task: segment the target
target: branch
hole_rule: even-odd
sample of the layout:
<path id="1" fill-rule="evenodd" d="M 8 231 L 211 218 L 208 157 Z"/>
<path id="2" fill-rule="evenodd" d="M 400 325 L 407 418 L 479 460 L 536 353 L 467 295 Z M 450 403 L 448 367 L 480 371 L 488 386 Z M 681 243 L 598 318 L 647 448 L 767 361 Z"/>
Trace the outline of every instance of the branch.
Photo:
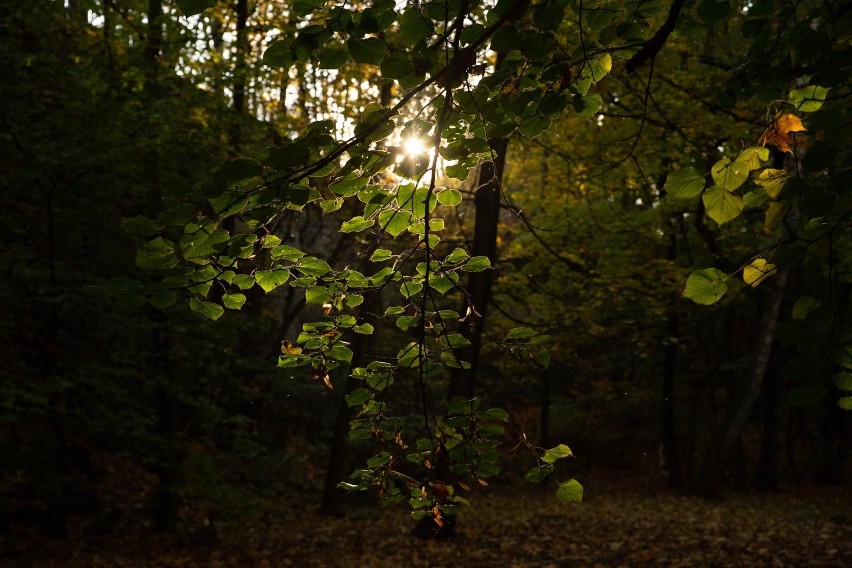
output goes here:
<path id="1" fill-rule="evenodd" d="M 630 73 L 642 66 L 647 60 L 652 59 L 658 54 L 674 29 L 676 23 L 685 0 L 674 0 L 669 11 L 668 17 L 662 26 L 654 36 L 644 44 L 642 48 L 628 60 L 626 67 L 626 71 Z"/>

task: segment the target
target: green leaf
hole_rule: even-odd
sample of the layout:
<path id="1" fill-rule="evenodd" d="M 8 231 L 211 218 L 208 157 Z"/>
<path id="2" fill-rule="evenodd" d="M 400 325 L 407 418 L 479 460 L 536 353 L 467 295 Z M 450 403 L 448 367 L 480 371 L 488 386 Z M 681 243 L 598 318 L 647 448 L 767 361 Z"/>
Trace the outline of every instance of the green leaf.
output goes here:
<path id="1" fill-rule="evenodd" d="M 384 210 L 379 215 L 379 225 L 388 233 L 395 238 L 410 227 L 412 220 L 412 213 L 405 211 Z"/>
<path id="2" fill-rule="evenodd" d="M 345 396 L 346 404 L 350 407 L 359 406 L 363 406 L 365 403 L 373 398 L 373 395 L 366 389 L 362 388 L 358 388 L 351 393 Z"/>
<path id="3" fill-rule="evenodd" d="M 446 189 L 437 193 L 437 199 L 440 204 L 453 207 L 458 205 L 462 202 L 463 198 L 461 192 L 457 190 L 453 189 Z"/>
<path id="4" fill-rule="evenodd" d="M 201 301 L 194 298 L 190 298 L 190 308 L 194 311 L 200 313 L 205 316 L 214 321 L 223 315 L 224 311 L 223 307 L 211 302 Z"/>
<path id="5" fill-rule="evenodd" d="M 605 75 L 611 71 L 612 67 L 612 58 L 609 53 L 605 53 L 590 62 L 583 68 L 582 75 L 590 78 L 594 82 L 600 81 Z"/>
<path id="6" fill-rule="evenodd" d="M 136 255 L 136 266 L 141 269 L 146 270 L 158 270 L 171 268 L 177 264 L 178 260 L 175 254 L 173 243 L 161 237 L 158 237 L 138 247 Z"/>
<path id="7" fill-rule="evenodd" d="M 444 260 L 443 262 L 453 264 L 458 263 L 468 259 L 468 253 L 463 249 L 457 246 Z"/>
<path id="8" fill-rule="evenodd" d="M 351 362 L 353 354 L 352 350 L 338 343 L 333 346 L 327 351 L 325 352 L 326 356 L 338 361 Z"/>
<path id="9" fill-rule="evenodd" d="M 852 410 L 852 397 L 843 397 L 839 399 L 837 404 L 841 408 L 845 410 Z"/>
<path id="10" fill-rule="evenodd" d="M 305 290 L 305 297 L 306 303 L 311 304 L 323 305 L 331 301 L 331 296 L 329 293 L 327 288 L 322 286 L 313 286 Z"/>
<path id="11" fill-rule="evenodd" d="M 227 231 L 220 229 L 210 231 L 206 228 L 201 228 L 183 237 L 181 243 L 184 258 L 188 260 L 201 259 L 212 256 L 216 253 L 216 245 L 220 245 L 228 241 L 230 237 Z"/>
<path id="12" fill-rule="evenodd" d="M 217 0 L 177 0 L 177 4 L 185 16 L 192 16 L 200 13 L 206 9 L 213 7 L 217 4 Z"/>
<path id="13" fill-rule="evenodd" d="M 159 291 L 152 294 L 147 300 L 153 306 L 158 309 L 164 309 L 172 305 L 176 302 L 177 297 L 175 293 L 171 291 Z"/>
<path id="14" fill-rule="evenodd" d="M 378 38 L 370 38 L 362 39 L 350 38 L 347 42 L 347 46 L 352 59 L 358 63 L 376 65 L 380 64 L 385 54 L 385 45 L 383 41 Z"/>
<path id="15" fill-rule="evenodd" d="M 469 259 L 461 268 L 463 271 L 472 272 L 480 272 L 485 270 L 491 268 L 491 264 L 489 259 L 485 256 L 477 256 Z"/>
<path id="16" fill-rule="evenodd" d="M 300 258 L 304 257 L 305 253 L 293 247 L 286 245 L 279 245 L 274 247 L 273 247 L 270 253 L 273 260 L 277 260 L 282 259 L 294 262 L 298 261 Z"/>
<path id="17" fill-rule="evenodd" d="M 834 384 L 841 390 L 846 391 L 852 391 L 852 373 L 846 372 L 842 372 L 834 375 L 833 380 Z"/>
<path id="18" fill-rule="evenodd" d="M 357 216 L 344 222 L 339 231 L 343 233 L 360 232 L 374 225 L 376 220 L 372 219 L 366 219 L 362 216 Z"/>
<path id="19" fill-rule="evenodd" d="M 250 289 L 255 283 L 255 279 L 254 275 L 239 274 L 234 276 L 232 283 L 240 289 L 245 290 Z"/>
<path id="20" fill-rule="evenodd" d="M 816 85 L 806 87 L 791 91 L 788 98 L 789 102 L 797 107 L 795 108 L 802 112 L 813 112 L 821 108 L 830 89 L 821 87 Z"/>
<path id="21" fill-rule="evenodd" d="M 318 61 L 318 69 L 340 69 L 348 60 L 349 54 L 346 49 L 335 47 L 327 47 L 319 49 L 316 54 Z"/>
<path id="22" fill-rule="evenodd" d="M 578 94 L 574 96 L 572 104 L 576 112 L 581 116 L 589 118 L 594 117 L 602 105 L 603 100 L 601 96 L 596 94 L 590 95 L 584 95 Z"/>
<path id="23" fill-rule="evenodd" d="M 409 55 L 401 50 L 393 53 L 382 61 L 380 68 L 382 76 L 387 79 L 401 80 L 414 75 L 415 69 Z"/>
<path id="24" fill-rule="evenodd" d="M 547 450 L 541 458 L 542 461 L 546 463 L 553 463 L 560 459 L 572 456 L 573 454 L 569 447 L 564 444 L 560 444 L 555 447 Z"/>
<path id="25" fill-rule="evenodd" d="M 441 294 L 444 294 L 455 286 L 458 282 L 458 275 L 454 273 L 450 273 L 445 275 L 443 274 L 431 277 L 429 280 L 429 286 Z"/>
<path id="26" fill-rule="evenodd" d="M 256 176 L 262 172 L 262 167 L 256 161 L 246 158 L 239 158 L 223 162 L 212 176 L 217 179 L 225 181 L 237 181 Z"/>
<path id="27" fill-rule="evenodd" d="M 295 266 L 302 273 L 308 276 L 322 277 L 331 272 L 331 268 L 326 262 L 314 257 L 304 257 L 299 260 Z"/>
<path id="28" fill-rule="evenodd" d="M 689 199 L 698 196 L 704 188 L 705 184 L 704 178 L 694 167 L 689 167 L 671 172 L 668 176 L 664 185 L 663 189 L 674 197 L 682 199 Z"/>
<path id="29" fill-rule="evenodd" d="M 566 504 L 573 503 L 578 503 L 582 502 L 583 492 L 583 488 L 581 484 L 574 479 L 572 479 L 566 482 L 560 483 L 557 492 L 557 499 L 561 502 Z"/>
<path id="30" fill-rule="evenodd" d="M 727 290 L 727 286 L 725 283 L 728 277 L 724 272 L 714 268 L 709 268 L 695 271 L 688 278 L 683 296 L 690 299 L 699 304 L 706 305 L 710 305 L 716 302 L 724 295 Z"/>
<path id="31" fill-rule="evenodd" d="M 400 34 L 405 42 L 411 47 L 424 39 L 431 36 L 433 32 L 433 25 L 431 20 L 427 19 L 415 8 L 411 7 L 404 12 L 400 18 L 399 23 Z"/>
<path id="32" fill-rule="evenodd" d="M 238 310 L 243 306 L 246 301 L 246 296 L 240 293 L 235 293 L 231 294 L 227 294 L 223 295 L 222 300 L 223 305 L 227 308 L 231 309 Z"/>
<path id="33" fill-rule="evenodd" d="M 150 219 L 141 215 L 139 215 L 134 217 L 121 219 L 121 225 L 122 229 L 126 234 L 139 237 L 147 237 L 163 229 L 162 226 Z"/>
<path id="34" fill-rule="evenodd" d="M 813 311 L 820 307 L 821 303 L 815 298 L 811 296 L 802 296 L 796 300 L 792 310 L 792 319 L 797 320 L 803 320 Z"/>
<path id="35" fill-rule="evenodd" d="M 282 68 L 288 68 L 292 66 L 294 62 L 289 42 L 285 40 L 276 40 L 264 52 L 262 60 L 263 64 L 268 66 Z"/>
<path id="36" fill-rule="evenodd" d="M 739 163 L 748 170 L 754 170 L 760 168 L 763 162 L 767 161 L 769 158 L 769 149 L 765 147 L 749 147 L 742 151 L 736 158 L 735 163 Z"/>
<path id="37" fill-rule="evenodd" d="M 531 337 L 536 335 L 537 333 L 534 329 L 527 327 L 517 327 L 510 330 L 507 335 L 507 339 L 523 339 Z"/>
<path id="38" fill-rule="evenodd" d="M 267 293 L 268 293 L 287 282 L 290 276 L 290 270 L 279 268 L 277 268 L 272 270 L 260 271 L 255 272 L 255 279 L 258 285 Z"/>
<path id="39" fill-rule="evenodd" d="M 423 288 L 423 284 L 420 282 L 416 282 L 408 281 L 402 283 L 400 287 L 400 292 L 404 298 L 409 298 L 415 295 L 420 292 Z"/>
<path id="40" fill-rule="evenodd" d="M 549 367 L 551 356 L 550 352 L 547 350 L 543 350 L 538 352 L 534 355 L 534 360 L 545 369 Z"/>
<path id="41" fill-rule="evenodd" d="M 370 258 L 370 262 L 380 262 L 385 261 L 390 259 L 394 257 L 392 251 L 385 249 L 376 249 Z"/>
<path id="42" fill-rule="evenodd" d="M 736 218 L 742 213 L 744 206 L 742 197 L 732 194 L 728 191 L 717 185 L 709 188 L 704 194 L 702 198 L 708 216 L 720 225 L 730 221 Z"/>
<path id="43" fill-rule="evenodd" d="M 732 162 L 727 158 L 722 158 L 713 165 L 711 169 L 711 174 L 716 186 L 731 192 L 735 190 L 745 182 L 748 176 L 749 170 L 743 163 L 737 161 Z"/>
<path id="44" fill-rule="evenodd" d="M 743 268 L 743 278 L 745 283 L 752 287 L 756 287 L 760 284 L 767 278 L 773 275 L 777 272 L 776 265 L 768 262 L 764 259 L 756 259 Z"/>
<path id="45" fill-rule="evenodd" d="M 449 334 L 443 338 L 442 337 L 442 342 L 445 342 L 449 347 L 454 348 L 459 348 L 467 346 L 471 343 L 467 338 L 460 334 Z"/>
<path id="46" fill-rule="evenodd" d="M 792 205 L 790 201 L 784 201 L 780 202 L 771 202 L 767 208 L 764 226 L 765 230 L 770 230 L 784 218 L 789 211 Z"/>
<path id="47" fill-rule="evenodd" d="M 367 460 L 368 467 L 372 468 L 376 468 L 381 467 L 389 463 L 390 459 L 390 455 L 386 452 L 382 452 L 374 456 L 373 456 Z"/>
<path id="48" fill-rule="evenodd" d="M 353 326 L 353 332 L 365 335 L 371 335 L 374 331 L 374 326 L 369 323 L 366 323 Z"/>
<path id="49" fill-rule="evenodd" d="M 540 483 L 554 471 L 555 467 L 551 464 L 547 464 L 535 467 L 529 470 L 525 475 L 526 480 L 533 483 Z"/>

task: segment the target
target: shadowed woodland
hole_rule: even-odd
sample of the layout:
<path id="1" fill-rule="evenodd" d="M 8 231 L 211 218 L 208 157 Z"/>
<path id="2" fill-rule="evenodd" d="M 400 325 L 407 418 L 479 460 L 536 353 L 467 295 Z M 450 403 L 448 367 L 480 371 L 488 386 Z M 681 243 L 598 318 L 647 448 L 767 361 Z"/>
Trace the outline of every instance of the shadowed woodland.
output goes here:
<path id="1" fill-rule="evenodd" d="M 850 84 L 851 3 L 809 0 L 431 0 L 340 2 L 321 0 L 37 0 L 0 3 L 0 182 L 3 198 L 0 298 L 0 566 L 842 566 L 852 564 L 849 447 L 852 390 Z"/>

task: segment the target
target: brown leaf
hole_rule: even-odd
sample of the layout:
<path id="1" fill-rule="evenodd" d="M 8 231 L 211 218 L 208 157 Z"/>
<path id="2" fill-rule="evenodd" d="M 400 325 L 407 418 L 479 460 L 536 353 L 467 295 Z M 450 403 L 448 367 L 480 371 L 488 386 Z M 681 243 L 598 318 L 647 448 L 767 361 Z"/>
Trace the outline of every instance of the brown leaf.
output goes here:
<path id="1" fill-rule="evenodd" d="M 771 126 L 766 129 L 759 142 L 763 146 L 770 145 L 774 145 L 784 152 L 793 153 L 792 149 L 790 145 L 791 140 L 790 133 L 806 132 L 806 130 L 800 118 L 792 114 L 782 114 L 778 113 Z"/>

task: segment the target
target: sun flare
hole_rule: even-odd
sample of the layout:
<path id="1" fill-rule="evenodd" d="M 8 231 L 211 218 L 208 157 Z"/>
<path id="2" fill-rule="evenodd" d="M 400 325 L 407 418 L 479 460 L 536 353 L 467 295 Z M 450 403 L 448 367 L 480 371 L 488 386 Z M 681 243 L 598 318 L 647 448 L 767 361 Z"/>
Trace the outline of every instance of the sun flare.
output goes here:
<path id="1" fill-rule="evenodd" d="M 428 149 L 424 140 L 417 137 L 410 137 L 403 141 L 402 147 L 406 156 L 418 156 L 426 153 Z"/>

